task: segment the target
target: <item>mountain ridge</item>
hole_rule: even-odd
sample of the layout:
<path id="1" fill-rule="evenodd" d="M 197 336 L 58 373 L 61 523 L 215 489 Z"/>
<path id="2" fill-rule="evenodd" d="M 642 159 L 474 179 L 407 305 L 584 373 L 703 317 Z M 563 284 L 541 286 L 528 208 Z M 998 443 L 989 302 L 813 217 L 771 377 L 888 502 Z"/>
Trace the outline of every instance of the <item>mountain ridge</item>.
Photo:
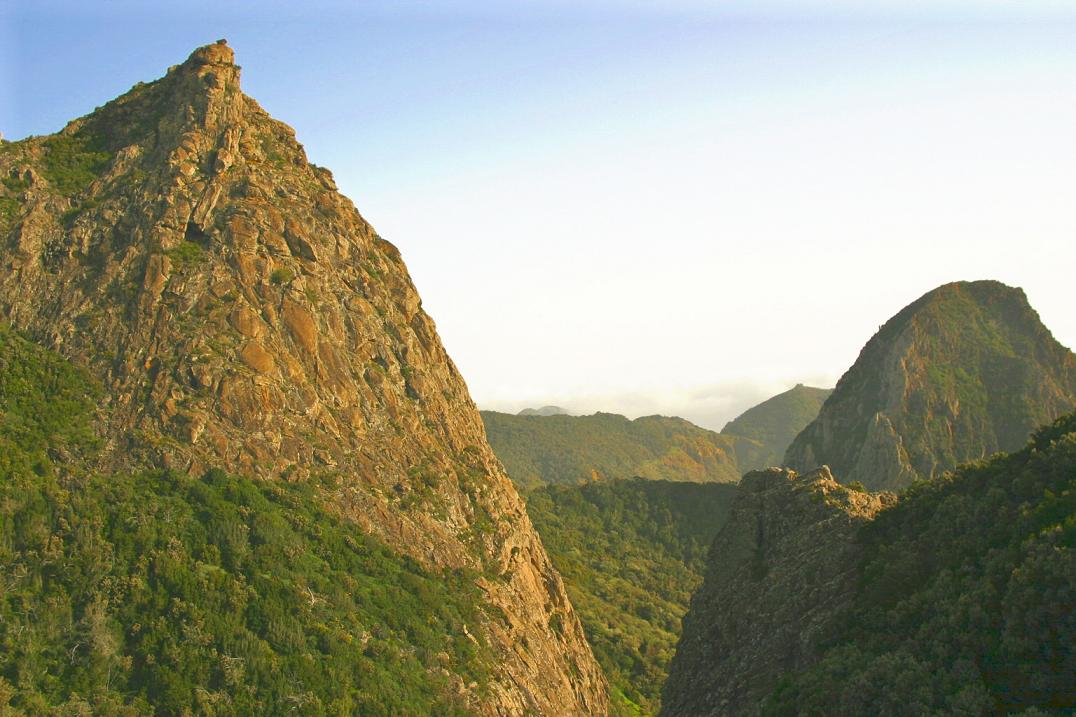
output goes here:
<path id="1" fill-rule="evenodd" d="M 639 477 L 697 482 L 736 482 L 739 478 L 737 451 L 756 450 L 751 439 L 726 436 L 704 429 L 678 417 L 648 416 L 632 420 L 618 414 L 600 412 L 587 416 L 516 416 L 489 411 L 480 411 L 491 445 L 512 479 L 525 490 L 546 483 L 576 483 L 606 479 Z"/>
<path id="2" fill-rule="evenodd" d="M 214 467 L 267 480 L 303 481 L 325 475 L 346 477 L 327 502 L 344 518 L 427 567 L 476 570 L 483 599 L 504 616 L 485 625 L 500 660 L 488 698 L 473 707 L 485 713 L 602 714 L 606 709 L 605 684 L 562 586 L 513 488 L 492 452 L 462 378 L 444 349 L 395 247 L 378 235 L 336 188 L 330 172 L 309 163 L 291 128 L 273 119 L 241 91 L 233 52 L 224 42 L 199 48 L 162 78 L 143 84 L 51 135 L 0 146 L 0 226 L 6 251 L 0 267 L 0 317 L 88 371 L 104 386 L 102 467 L 112 471 L 149 465 L 198 474 Z"/>

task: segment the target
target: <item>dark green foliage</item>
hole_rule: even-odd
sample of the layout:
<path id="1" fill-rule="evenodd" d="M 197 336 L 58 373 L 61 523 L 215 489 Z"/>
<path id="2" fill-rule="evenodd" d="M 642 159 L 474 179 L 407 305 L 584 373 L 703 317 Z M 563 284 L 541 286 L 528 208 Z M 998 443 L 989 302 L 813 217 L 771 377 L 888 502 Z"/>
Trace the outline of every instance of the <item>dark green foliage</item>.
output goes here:
<path id="1" fill-rule="evenodd" d="M 271 274 L 270 279 L 272 284 L 280 285 L 289 283 L 294 277 L 294 272 L 286 267 L 282 267 L 274 270 Z"/>
<path id="2" fill-rule="evenodd" d="M 735 482 L 741 477 L 735 462 L 738 439 L 698 427 L 683 419 L 653 416 L 630 420 L 617 414 L 599 413 L 589 416 L 550 415 L 512 415 L 483 410 L 482 417 L 491 446 L 515 483 L 525 490 L 546 483 L 578 483 L 600 478 L 604 479 L 637 477 L 696 482 Z"/>
<path id="3" fill-rule="evenodd" d="M 739 455 L 739 466 L 741 473 L 768 467 L 782 465 L 785 451 L 799 432 L 815 419 L 825 399 L 832 393 L 832 389 L 815 388 L 797 384 L 794 388 L 777 395 L 751 408 L 725 425 L 720 433 L 752 439 L 762 444 L 762 448 L 754 455 Z"/>
<path id="4" fill-rule="evenodd" d="M 169 250 L 166 253 L 177 269 L 181 271 L 201 263 L 205 251 L 199 243 L 185 239 Z"/>
<path id="5" fill-rule="evenodd" d="M 83 133 L 53 135 L 44 144 L 43 174 L 57 192 L 65 196 L 74 196 L 79 194 L 107 169 L 111 161 L 111 156 L 103 147 L 99 138 Z"/>
<path id="6" fill-rule="evenodd" d="M 97 443 L 91 422 L 96 390 L 87 376 L 54 353 L 41 348 L 20 336 L 5 325 L 0 324 L 0 481 L 14 480 L 17 476 L 50 474 L 53 468 L 53 456 L 70 461 L 92 450 Z"/>
<path id="7" fill-rule="evenodd" d="M 9 176 L 3 178 L 0 182 L 0 232 L 4 232 L 11 227 L 16 219 L 22 211 L 23 206 L 18 196 L 28 188 L 28 183 L 20 178 Z"/>
<path id="8" fill-rule="evenodd" d="M 652 714 L 657 712 L 660 689 L 680 633 L 680 622 L 694 590 L 701 584 L 705 558 L 711 541 L 724 522 L 735 487 L 726 485 L 681 483 L 637 479 L 601 482 L 578 486 L 552 485 L 533 491 L 528 498 L 528 512 L 554 563 L 562 575 L 597 658 L 609 680 L 617 714 Z"/>
<path id="9" fill-rule="evenodd" d="M 1071 714 L 1076 707 L 1076 614 L 1076 557 L 1076 414 L 1070 414 L 1036 433 L 1026 450 L 958 469 L 954 474 L 913 485 L 895 508 L 884 512 L 860 533 L 865 550 L 856 605 L 843 620 L 822 660 L 804 673 L 791 675 L 769 701 L 768 715 L 1008 715 L 1035 708 L 1049 714 Z"/>
<path id="10" fill-rule="evenodd" d="M 482 635 L 475 576 L 464 573 L 432 573 L 397 554 L 323 507 L 331 485 L 256 481 L 213 471 L 201 478 L 156 471 L 124 475 L 81 475 L 70 469 L 80 455 L 94 451 L 93 406 L 86 377 L 58 358 L 4 329 L 0 331 L 0 663 L 0 714 L 10 705 L 20 714 L 172 715 L 449 715 L 465 713 L 441 668 L 483 685 L 490 659 L 484 647 L 464 634 Z"/>

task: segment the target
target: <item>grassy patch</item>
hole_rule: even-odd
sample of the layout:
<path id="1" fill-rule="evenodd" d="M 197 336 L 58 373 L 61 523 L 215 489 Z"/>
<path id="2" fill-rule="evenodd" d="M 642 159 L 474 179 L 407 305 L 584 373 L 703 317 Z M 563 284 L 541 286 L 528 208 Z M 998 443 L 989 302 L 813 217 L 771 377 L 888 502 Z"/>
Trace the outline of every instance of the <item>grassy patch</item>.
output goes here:
<path id="1" fill-rule="evenodd" d="M 201 263 L 204 257 L 204 250 L 200 244 L 189 240 L 185 240 L 166 252 L 166 254 L 177 269 L 181 271 Z"/>
<path id="2" fill-rule="evenodd" d="M 42 172 L 45 177 L 58 192 L 65 196 L 75 196 L 83 191 L 108 168 L 111 161 L 111 154 L 105 151 L 97 140 L 89 136 L 76 134 L 74 135 L 57 135 L 50 138 L 44 143 L 45 151 Z"/>

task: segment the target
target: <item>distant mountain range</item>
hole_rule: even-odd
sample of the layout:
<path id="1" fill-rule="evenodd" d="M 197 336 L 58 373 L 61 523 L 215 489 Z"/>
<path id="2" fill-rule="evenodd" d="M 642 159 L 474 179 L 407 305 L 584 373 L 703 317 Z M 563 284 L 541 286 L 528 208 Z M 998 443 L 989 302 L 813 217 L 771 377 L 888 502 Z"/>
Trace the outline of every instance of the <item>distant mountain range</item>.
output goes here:
<path id="1" fill-rule="evenodd" d="M 706 482 L 737 482 L 744 471 L 769 465 L 771 461 L 779 461 L 792 438 L 813 419 L 829 391 L 799 385 L 752 408 L 727 425 L 721 433 L 702 428 L 678 417 L 649 416 L 631 420 L 617 414 L 599 413 L 588 416 L 568 416 L 555 407 L 524 411 L 515 416 L 492 411 L 481 412 L 491 446 L 516 484 L 524 488 L 545 484 L 637 477 L 677 481 Z"/>
<path id="2" fill-rule="evenodd" d="M 532 408 L 526 408 L 519 411 L 517 415 L 522 416 L 542 416 L 565 415 L 570 415 L 568 411 L 560 407 L 551 405 L 547 405 L 536 409 Z"/>

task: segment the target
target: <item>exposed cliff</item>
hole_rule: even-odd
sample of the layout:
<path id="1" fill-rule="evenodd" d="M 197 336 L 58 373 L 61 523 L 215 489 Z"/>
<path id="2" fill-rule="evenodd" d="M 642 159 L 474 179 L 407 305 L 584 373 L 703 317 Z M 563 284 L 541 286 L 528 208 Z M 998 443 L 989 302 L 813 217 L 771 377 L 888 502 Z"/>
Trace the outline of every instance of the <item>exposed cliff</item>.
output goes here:
<path id="1" fill-rule="evenodd" d="M 866 345 L 854 365 L 843 376 L 814 421 L 799 434 L 786 453 L 784 464 L 803 471 L 827 463 L 841 482 L 860 481 L 872 489 L 900 489 L 916 479 L 934 477 L 966 461 L 1021 448 L 1031 431 L 1076 407 L 1076 362 L 1071 351 L 1056 341 L 1028 303 L 1022 290 L 991 281 L 949 283 L 926 294 L 890 319 Z"/>
<path id="2" fill-rule="evenodd" d="M 854 539 L 858 528 L 895 499 L 889 494 L 876 495 L 843 487 L 824 468 L 805 475 L 780 469 L 752 472 L 743 477 L 726 522 L 712 545 L 704 585 L 694 594 L 662 694 L 662 714 L 688 717 L 753 715 L 783 673 L 811 664 L 820 652 L 820 641 L 831 632 L 833 616 L 846 606 L 854 592 L 857 546 Z"/>
<path id="3" fill-rule="evenodd" d="M 493 618 L 485 626 L 500 663 L 487 696 L 473 696 L 473 708 L 488 714 L 603 714 L 607 689 L 561 583 L 527 518 L 521 502 L 486 442 L 484 429 L 462 379 L 443 348 L 396 249 L 377 235 L 335 186 L 330 172 L 309 163 L 291 128 L 273 119 L 241 91 L 231 48 L 222 42 L 199 49 L 160 80 L 141 85 L 53 135 L 0 145 L 0 225 L 5 250 L 0 265 L 0 317 L 89 371 L 105 387 L 101 429 L 107 440 L 100 465 L 110 469 L 157 465 L 196 473 L 214 467 L 264 479 L 301 480 L 320 475 L 335 475 L 339 487 L 325 497 L 335 510 L 385 542 L 430 567 L 474 569 Z"/>

